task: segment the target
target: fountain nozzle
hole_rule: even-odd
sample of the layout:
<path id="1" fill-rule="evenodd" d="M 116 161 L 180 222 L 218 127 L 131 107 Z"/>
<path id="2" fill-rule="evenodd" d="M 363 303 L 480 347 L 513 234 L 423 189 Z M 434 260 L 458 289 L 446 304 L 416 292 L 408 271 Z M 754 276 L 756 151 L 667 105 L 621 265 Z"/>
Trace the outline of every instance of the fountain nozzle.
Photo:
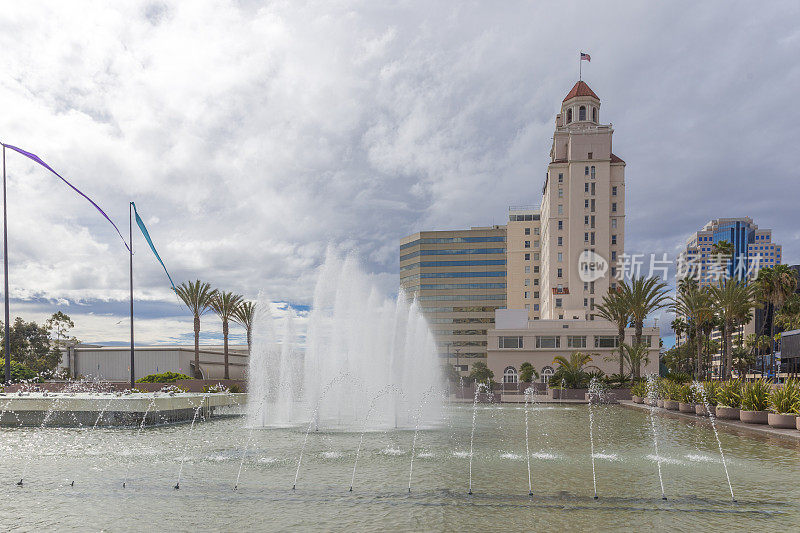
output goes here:
<path id="1" fill-rule="evenodd" d="M 20 479 L 20 481 L 16 483 L 18 486 L 22 486 L 23 484 L 23 479 Z"/>
<path id="2" fill-rule="evenodd" d="M 292 488 L 293 491 L 296 490 L 296 484 L 294 484 Z"/>
<path id="3" fill-rule="evenodd" d="M 176 485 L 174 487 L 175 490 L 179 490 L 180 488 L 179 483 L 176 483 Z"/>
<path id="4" fill-rule="evenodd" d="M 666 501 L 667 499 L 668 498 L 664 495 L 662 495 L 662 500 Z"/>
<path id="5" fill-rule="evenodd" d="M 596 493 L 593 498 L 594 500 L 598 500 L 598 496 Z"/>
<path id="6" fill-rule="evenodd" d="M 74 480 L 72 480 L 70 486 L 73 487 L 74 487 Z"/>
<path id="7" fill-rule="evenodd" d="M 349 492 L 352 492 L 353 491 L 353 487 L 352 486 L 349 488 Z"/>

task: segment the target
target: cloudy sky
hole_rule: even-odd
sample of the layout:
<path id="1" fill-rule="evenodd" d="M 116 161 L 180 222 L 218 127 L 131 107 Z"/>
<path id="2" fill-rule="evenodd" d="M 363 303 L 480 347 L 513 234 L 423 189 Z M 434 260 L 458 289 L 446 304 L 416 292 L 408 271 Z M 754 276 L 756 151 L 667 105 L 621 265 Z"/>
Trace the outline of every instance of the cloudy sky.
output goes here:
<path id="1" fill-rule="evenodd" d="M 784 262 L 800 263 L 797 90 L 800 85 L 800 4 L 793 2 L 624 2 L 620 3 L 550 2 L 202 1 L 185 2 L 63 2 L 11 4 L 0 11 L 0 140 L 35 152 L 100 204 L 126 233 L 129 201 L 134 199 L 175 281 L 198 278 L 254 299 L 261 290 L 275 299 L 306 307 L 310 303 L 315 273 L 329 245 L 356 252 L 387 294 L 397 290 L 398 238 L 420 229 L 448 229 L 505 222 L 507 206 L 539 202 L 556 111 L 577 77 L 579 50 L 592 54 L 583 76 L 602 101 L 602 118 L 615 124 L 614 151 L 627 161 L 627 251 L 674 253 L 687 236 L 712 217 L 751 216 L 784 247 Z M 128 257 L 112 227 L 59 180 L 14 152 L 7 153 L 11 314 L 39 321 L 59 308 L 74 317 L 77 337 L 90 342 L 124 341 L 127 334 Z M 137 334 L 142 343 L 182 342 L 190 338 L 191 322 L 173 296 L 163 272 L 136 235 Z M 210 340 L 219 328 L 215 317 L 203 319 Z"/>

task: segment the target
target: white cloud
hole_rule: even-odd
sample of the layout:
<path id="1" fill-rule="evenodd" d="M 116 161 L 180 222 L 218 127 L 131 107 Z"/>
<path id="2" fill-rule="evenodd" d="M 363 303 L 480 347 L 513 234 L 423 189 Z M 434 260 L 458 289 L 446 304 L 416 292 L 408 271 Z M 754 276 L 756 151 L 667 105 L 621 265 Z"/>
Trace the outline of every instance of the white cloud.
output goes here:
<path id="1" fill-rule="evenodd" d="M 396 289 L 397 238 L 420 229 L 445 229 L 504 222 L 507 204 L 538 203 L 555 112 L 574 80 L 578 49 L 589 51 L 594 61 L 584 66 L 584 77 L 603 100 L 602 119 L 615 123 L 615 151 L 627 161 L 628 248 L 667 251 L 705 221 L 718 216 L 750 215 L 784 245 L 785 260 L 797 262 L 800 238 L 791 225 L 798 190 L 793 141 L 794 114 L 780 111 L 799 86 L 797 4 L 731 5 L 727 3 L 609 4 L 597 11 L 587 3 L 554 2 L 455 3 L 297 2 L 269 3 L 210 1 L 95 4 L 51 2 L 0 11 L 0 127 L 4 141 L 34 151 L 98 202 L 126 232 L 128 203 L 133 198 L 176 282 L 197 277 L 254 298 L 261 289 L 281 300 L 309 304 L 315 273 L 329 243 L 356 250 L 386 292 Z M 8 153 L 11 287 L 14 298 L 77 302 L 123 302 L 127 297 L 127 254 L 112 227 L 57 179 L 15 153 Z M 160 268 L 139 235 L 135 235 L 136 298 L 154 302 L 175 301 Z M 98 340 L 117 335 L 116 329 L 101 320 L 86 318 Z M 169 338 L 178 324 L 164 314 L 151 338 Z"/>

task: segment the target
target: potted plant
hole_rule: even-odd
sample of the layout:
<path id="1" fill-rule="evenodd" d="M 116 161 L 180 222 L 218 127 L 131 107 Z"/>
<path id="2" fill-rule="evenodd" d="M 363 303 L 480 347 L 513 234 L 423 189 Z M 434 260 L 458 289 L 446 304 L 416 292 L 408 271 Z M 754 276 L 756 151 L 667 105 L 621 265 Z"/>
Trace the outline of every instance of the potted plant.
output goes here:
<path id="1" fill-rule="evenodd" d="M 646 382 L 642 381 L 638 381 L 633 385 L 631 389 L 632 401 L 638 404 L 643 404 L 645 398 L 647 394 L 646 386 Z"/>
<path id="2" fill-rule="evenodd" d="M 740 416 L 741 396 L 741 382 L 737 379 L 733 379 L 722 383 L 716 396 L 717 400 L 716 415 L 719 419 L 739 420 Z"/>
<path id="3" fill-rule="evenodd" d="M 717 401 L 716 396 L 719 389 L 719 383 L 712 381 L 704 381 L 701 385 L 704 392 L 705 400 L 711 409 L 715 408 Z M 708 416 L 708 411 L 705 406 L 703 394 L 696 390 L 697 396 L 697 404 L 695 408 L 696 415 L 704 416 Z"/>
<path id="4" fill-rule="evenodd" d="M 773 427 L 778 428 L 796 428 L 796 421 L 797 415 L 795 414 L 800 406 L 800 384 L 794 379 L 789 378 L 782 386 L 772 391 L 769 397 L 770 411 L 768 415 L 768 424 Z"/>
<path id="5" fill-rule="evenodd" d="M 675 411 L 679 410 L 679 399 L 681 387 L 679 383 L 669 380 L 665 380 L 664 389 L 664 408 Z"/>
<path id="6" fill-rule="evenodd" d="M 695 391 L 690 383 L 685 383 L 680 386 L 679 411 L 683 413 L 688 413 L 695 414 L 696 404 Z"/>
<path id="7" fill-rule="evenodd" d="M 755 381 L 743 384 L 742 388 L 740 418 L 742 422 L 758 424 L 768 424 L 768 418 L 769 396 L 772 390 L 770 382 L 760 379 Z"/>

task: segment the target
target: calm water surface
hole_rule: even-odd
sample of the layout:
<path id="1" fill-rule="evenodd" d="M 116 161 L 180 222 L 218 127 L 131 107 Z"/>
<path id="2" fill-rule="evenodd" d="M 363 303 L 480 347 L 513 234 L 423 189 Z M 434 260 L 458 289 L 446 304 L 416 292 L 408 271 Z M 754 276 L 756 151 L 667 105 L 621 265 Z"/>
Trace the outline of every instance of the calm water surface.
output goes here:
<path id="1" fill-rule="evenodd" d="M 0 437 L 0 529 L 17 531 L 240 530 L 458 531 L 496 529 L 528 529 L 602 531 L 623 530 L 797 530 L 800 526 L 800 447 L 720 432 L 737 502 L 732 504 L 713 432 L 687 421 L 657 417 L 666 500 L 662 502 L 649 417 L 644 413 L 613 406 L 595 408 L 595 461 L 599 500 L 593 498 L 587 406 L 535 406 L 529 412 L 533 498 L 529 496 L 522 406 L 478 406 L 473 459 L 473 496 L 467 496 L 472 406 L 447 406 L 442 427 L 419 432 L 410 494 L 408 489 L 413 431 L 399 430 L 366 433 L 352 492 L 348 492 L 360 434 L 322 429 L 309 435 L 296 490 L 291 490 L 305 428 L 247 430 L 243 418 L 223 418 L 197 424 L 190 435 L 188 425 L 145 429 L 137 439 L 135 430 L 2 429 Z M 237 491 L 233 491 L 245 441 L 251 440 Z M 183 458 L 180 490 L 173 490 Z M 25 471 L 25 486 L 15 485 Z M 121 488 L 127 470 L 129 486 Z"/>

